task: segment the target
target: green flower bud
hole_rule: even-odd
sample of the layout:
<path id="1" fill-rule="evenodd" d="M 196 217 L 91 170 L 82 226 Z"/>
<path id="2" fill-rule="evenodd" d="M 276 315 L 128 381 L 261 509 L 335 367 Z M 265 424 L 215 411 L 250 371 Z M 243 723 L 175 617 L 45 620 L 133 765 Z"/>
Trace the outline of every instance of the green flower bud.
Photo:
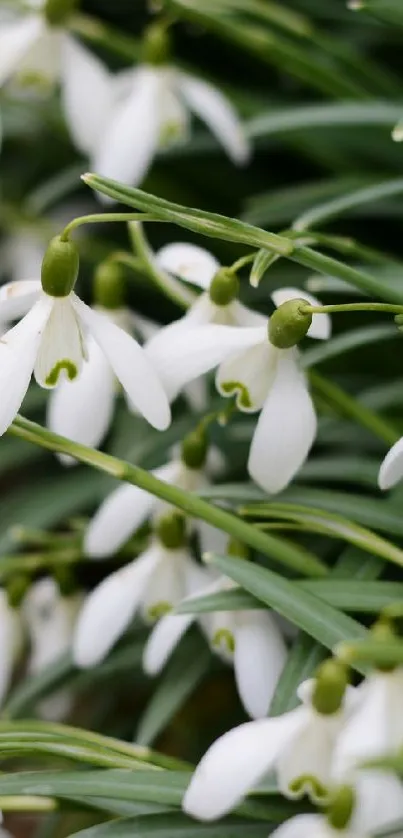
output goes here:
<path id="1" fill-rule="evenodd" d="M 250 551 L 247 545 L 240 541 L 234 538 L 228 540 L 227 551 L 228 555 L 240 557 L 246 559 L 246 560 L 250 558 Z"/>
<path id="2" fill-rule="evenodd" d="M 42 264 L 41 275 L 42 288 L 46 294 L 55 297 L 67 297 L 73 289 L 78 276 L 79 264 L 79 256 L 78 251 L 74 243 L 70 240 L 64 241 L 59 236 L 55 236 L 50 242 L 45 253 Z"/>
<path id="3" fill-rule="evenodd" d="M 345 665 L 341 662 L 334 659 L 328 659 L 317 670 L 316 680 L 312 697 L 312 703 L 317 712 L 323 715 L 331 715 L 337 712 L 341 707 L 348 682 L 347 670 Z"/>
<path id="4" fill-rule="evenodd" d="M 99 264 L 94 273 L 93 290 L 94 302 L 104 308 L 112 310 L 121 308 L 124 304 L 124 278 L 122 270 L 120 266 L 114 262 L 108 260 Z"/>
<path id="5" fill-rule="evenodd" d="M 237 276 L 224 268 L 221 268 L 212 279 L 209 290 L 209 295 L 212 302 L 218 306 L 226 306 L 239 296 L 239 280 Z"/>
<path id="6" fill-rule="evenodd" d="M 73 13 L 78 6 L 79 0 L 46 0 L 44 8 L 44 12 L 47 22 L 51 25 L 57 26 L 65 22 L 68 17 Z"/>
<path id="7" fill-rule="evenodd" d="M 30 586 L 31 580 L 27 575 L 21 573 L 19 574 L 15 574 L 6 582 L 6 592 L 9 605 L 13 608 L 18 608 L 22 602 Z"/>
<path id="8" fill-rule="evenodd" d="M 308 304 L 306 300 L 300 299 L 295 299 L 282 303 L 270 317 L 268 328 L 268 334 L 270 343 L 274 346 L 280 349 L 288 349 L 298 344 L 306 335 L 310 327 L 312 320 L 312 315 L 304 311 Z"/>
<path id="9" fill-rule="evenodd" d="M 171 39 L 166 27 L 157 22 L 146 28 L 143 38 L 142 52 L 144 62 L 156 66 L 163 65 L 168 62 L 171 51 Z"/>
<path id="10" fill-rule="evenodd" d="M 197 429 L 184 437 L 181 449 L 181 457 L 182 461 L 188 468 L 196 470 L 201 469 L 204 465 L 206 460 L 208 449 L 208 441 L 205 432 L 200 429 Z"/>
<path id="11" fill-rule="evenodd" d="M 168 549 L 178 549 L 184 546 L 186 542 L 186 523 L 183 514 L 176 512 L 172 512 L 161 517 L 156 525 L 155 532 L 161 543 Z"/>
<path id="12" fill-rule="evenodd" d="M 328 808 L 327 815 L 328 822 L 333 829 L 344 831 L 348 825 L 351 819 L 355 804 L 355 794 L 353 789 L 349 786 L 341 786 L 335 793 Z"/>
<path id="13" fill-rule="evenodd" d="M 384 643 L 388 644 L 398 641 L 398 636 L 394 628 L 393 623 L 388 614 L 384 614 L 373 624 L 370 630 L 371 639 L 374 640 L 381 645 Z M 396 668 L 397 664 L 377 663 L 376 667 L 379 671 L 386 672 L 391 672 Z"/>

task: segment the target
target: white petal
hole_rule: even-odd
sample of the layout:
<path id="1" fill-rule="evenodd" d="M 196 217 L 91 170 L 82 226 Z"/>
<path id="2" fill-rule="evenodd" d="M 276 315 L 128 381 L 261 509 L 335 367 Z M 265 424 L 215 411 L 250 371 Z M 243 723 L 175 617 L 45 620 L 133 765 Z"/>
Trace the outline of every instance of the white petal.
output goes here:
<path id="1" fill-rule="evenodd" d="M 133 185 L 138 185 L 144 177 L 151 163 L 157 148 L 159 139 L 160 115 L 156 106 L 161 79 L 159 73 L 147 67 L 143 67 L 141 71 L 136 74 L 130 96 L 110 114 L 108 128 L 101 137 L 92 164 L 93 169 L 101 175 Z"/>
<path id="2" fill-rule="evenodd" d="M 230 305 L 232 318 L 234 325 L 246 327 L 267 327 L 268 321 L 267 316 L 258 313 L 244 305 L 238 300 L 234 300 Z"/>
<path id="3" fill-rule="evenodd" d="M 191 410 L 195 412 L 206 412 L 209 404 L 209 396 L 208 385 L 206 381 L 203 377 L 194 380 L 188 384 L 184 390 L 184 395 Z"/>
<path id="4" fill-rule="evenodd" d="M 41 333 L 44 328 L 50 313 L 50 307 L 46 299 L 41 298 L 24 318 L 0 339 L 0 391 L 2 395 L 0 405 L 0 435 L 4 433 L 15 417 L 21 405 L 29 385 L 41 339 Z"/>
<path id="5" fill-rule="evenodd" d="M 178 77 L 179 89 L 191 109 L 209 128 L 222 145 L 233 162 L 239 165 L 247 163 L 250 157 L 250 147 L 243 130 L 242 125 L 234 108 L 226 96 L 216 87 L 188 74 L 179 73 Z"/>
<path id="6" fill-rule="evenodd" d="M 132 485 L 122 484 L 107 497 L 91 520 L 86 531 L 84 541 L 84 551 L 86 555 L 96 558 L 111 555 L 119 549 L 147 518 L 151 513 L 156 503 L 156 498 L 144 490 Z M 157 477 L 168 482 L 177 472 L 176 465 L 169 464 L 152 472 Z"/>
<path id="7" fill-rule="evenodd" d="M 168 614 L 160 619 L 153 629 L 145 646 L 143 658 L 143 668 L 150 675 L 154 675 L 161 671 L 181 639 L 195 619 L 194 615 L 172 615 Z"/>
<path id="8" fill-rule="evenodd" d="M 66 37 L 63 42 L 62 53 L 62 101 L 67 122 L 75 143 L 80 150 L 89 155 L 93 154 L 105 132 L 111 117 L 111 109 L 113 105 L 113 93 L 111 76 L 107 68 L 95 55 L 76 40 L 70 37 Z"/>
<path id="9" fill-rule="evenodd" d="M 381 490 L 386 490 L 391 488 L 403 478 L 403 436 L 391 447 L 381 465 L 378 477 L 378 485 Z"/>
<path id="10" fill-rule="evenodd" d="M 78 619 L 73 646 L 73 655 L 76 665 L 83 668 L 94 666 L 103 659 L 128 626 L 140 604 L 158 558 L 151 548 L 133 562 L 104 579 L 88 596 Z"/>
<path id="11" fill-rule="evenodd" d="M 78 297 L 74 297 L 74 306 L 108 360 L 111 367 L 126 393 L 128 398 L 151 425 L 159 430 L 164 430 L 169 426 L 171 419 L 168 401 L 157 374 L 142 347 L 129 335 L 117 326 L 106 316 L 89 308 Z"/>
<path id="12" fill-rule="evenodd" d="M 298 288 L 288 287 L 276 289 L 271 295 L 272 300 L 277 307 L 288 301 L 296 298 L 301 299 L 305 299 L 311 306 L 321 306 L 322 304 L 318 299 L 304 290 Z M 327 313 L 313 315 L 311 325 L 307 333 L 308 337 L 325 340 L 330 338 L 332 329 L 331 318 Z"/>
<path id="13" fill-rule="evenodd" d="M 47 297 L 51 304 L 51 311 L 44 329 L 34 369 L 35 378 L 40 386 L 51 389 L 63 380 L 73 381 L 80 372 L 83 360 L 86 355 L 84 339 L 79 319 L 72 304 L 71 296 L 59 298 Z"/>
<path id="14" fill-rule="evenodd" d="M 225 555 L 228 542 L 228 535 L 222 531 L 204 521 L 198 520 L 196 526 L 199 538 L 202 555 L 205 553 L 215 553 L 218 555 Z"/>
<path id="15" fill-rule="evenodd" d="M 0 32 L 0 84 L 4 83 L 10 75 L 19 69 L 19 64 L 36 39 L 40 37 L 44 29 L 44 24 L 42 18 L 38 15 L 31 14 L 11 21 L 1 21 Z"/>
<path id="16" fill-rule="evenodd" d="M 173 400 L 183 388 L 189 382 L 212 369 L 228 357 L 258 343 L 262 340 L 262 330 L 253 328 L 249 329 L 213 325 L 203 326 L 190 331 L 173 323 L 160 331 L 146 346 L 147 355 L 154 364 L 167 392 L 169 399 Z"/>
<path id="17" fill-rule="evenodd" d="M 316 435 L 316 415 L 303 373 L 298 368 L 294 354 L 284 351 L 278 363 L 277 373 L 255 430 L 249 455 L 248 470 L 253 480 L 269 493 L 277 493 L 286 487 L 302 465 L 308 454 Z"/>
<path id="18" fill-rule="evenodd" d="M 255 721 L 244 724 L 226 733 L 213 744 L 201 760 L 194 773 L 184 798 L 183 805 L 185 812 L 203 821 L 209 821 L 220 817 L 230 811 L 253 789 L 276 762 L 282 750 L 299 729 L 303 717 L 299 709 L 278 717 Z"/>
<path id="19" fill-rule="evenodd" d="M 192 244 L 179 242 L 166 245 L 159 250 L 155 255 L 156 263 L 163 269 L 185 281 L 193 284 L 205 290 L 209 288 L 212 279 L 221 266 L 214 256 L 209 251 Z"/>
<path id="20" fill-rule="evenodd" d="M 14 320 L 24 316 L 32 307 L 38 298 L 41 292 L 41 281 L 31 280 L 12 281 L 0 287 L 0 317 L 2 321 Z"/>
<path id="21" fill-rule="evenodd" d="M 384 771 L 369 770 L 367 771 L 360 771 L 354 782 L 354 787 L 356 794 L 356 801 L 351 821 L 349 825 L 349 830 L 365 835 L 371 835 L 403 819 L 403 786 L 400 779 L 394 774 Z M 401 838 L 401 831 L 396 837 Z"/>
<path id="22" fill-rule="evenodd" d="M 303 814 L 297 815 L 286 821 L 274 830 L 271 834 L 270 838 L 336 838 L 336 833 L 327 825 L 323 816 L 319 814 Z M 348 837 L 345 831 L 340 831 L 340 836 Z"/>
<path id="23" fill-rule="evenodd" d="M 52 393 L 48 402 L 47 423 L 49 429 L 76 442 L 96 448 L 102 441 L 108 430 L 112 420 L 115 400 L 115 377 L 109 364 L 104 355 L 91 336 L 87 343 L 88 361 L 84 363 L 80 375 L 72 382 L 63 381 Z M 74 459 L 65 455 L 60 455 L 60 460 L 66 464 L 76 463 Z"/>
<path id="24" fill-rule="evenodd" d="M 161 82 L 158 92 L 158 96 L 155 106 L 159 113 L 160 121 L 160 125 L 158 141 L 158 145 L 160 149 L 168 148 L 186 141 L 190 135 L 190 116 L 189 111 L 184 101 L 179 97 L 175 87 L 175 83 L 176 73 L 174 69 L 169 67 L 165 67 L 160 70 Z"/>
<path id="25" fill-rule="evenodd" d="M 144 597 L 142 605 L 143 618 L 147 621 L 153 621 L 177 605 L 186 595 L 186 567 L 189 555 L 187 549 L 169 550 L 157 543 L 154 548 L 158 555 L 158 561 Z"/>
<path id="26" fill-rule="evenodd" d="M 17 611 L 9 606 L 6 592 L 0 588 L 0 706 L 1 706 L 10 685 L 16 653 L 19 649 L 21 637 L 20 617 Z"/>
<path id="27" fill-rule="evenodd" d="M 266 329 L 264 329 L 264 336 L 260 343 L 239 354 L 234 355 L 220 365 L 216 375 L 216 386 L 221 395 L 225 397 L 236 395 L 236 402 L 238 409 L 244 412 L 255 412 L 261 409 L 265 402 L 276 374 L 277 367 L 278 351 L 274 349 L 267 339 Z"/>
<path id="28" fill-rule="evenodd" d="M 45 577 L 31 586 L 23 602 L 22 610 L 23 618 L 27 626 L 30 639 L 31 651 L 29 662 L 29 669 L 33 674 L 41 671 L 69 648 L 72 638 L 75 623 L 81 604 L 81 596 L 63 597 L 54 579 L 50 577 Z"/>
<path id="29" fill-rule="evenodd" d="M 322 802 L 331 783 L 331 777 L 332 759 L 335 745 L 342 726 L 343 715 L 339 714 L 328 716 L 319 715 L 306 708 L 301 708 L 306 714 L 306 722 L 301 727 L 294 739 L 283 750 L 280 756 L 277 767 L 277 775 L 279 787 L 284 795 L 291 798 L 301 798 L 306 792 L 314 802 Z M 294 783 L 298 784 L 296 789 Z"/>
<path id="30" fill-rule="evenodd" d="M 238 690 L 242 701 L 248 714 L 253 718 L 262 718 L 268 715 L 270 703 L 287 656 L 287 649 L 283 638 L 272 616 L 268 612 L 249 611 L 238 613 L 235 637 L 234 667 Z"/>

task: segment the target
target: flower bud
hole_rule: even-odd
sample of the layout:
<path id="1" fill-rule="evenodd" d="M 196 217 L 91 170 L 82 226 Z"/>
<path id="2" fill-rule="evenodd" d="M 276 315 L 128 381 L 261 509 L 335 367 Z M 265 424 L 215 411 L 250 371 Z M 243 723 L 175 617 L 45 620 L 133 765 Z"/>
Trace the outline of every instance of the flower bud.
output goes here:
<path id="1" fill-rule="evenodd" d="M 306 335 L 312 323 L 312 315 L 304 310 L 309 305 L 305 299 L 294 299 L 286 302 L 279 306 L 269 319 L 268 332 L 269 340 L 272 345 L 280 349 L 287 349 L 292 347 L 299 343 Z"/>
<path id="2" fill-rule="evenodd" d="M 51 25 L 57 26 L 65 22 L 68 17 L 73 13 L 78 5 L 79 0 L 46 0 L 44 7 L 44 12 L 47 22 Z"/>
<path id="3" fill-rule="evenodd" d="M 165 548 L 174 550 L 183 547 L 186 542 L 186 527 L 185 518 L 182 513 L 174 512 L 164 515 L 159 519 L 155 529 L 155 532 L 158 538 Z"/>
<path id="4" fill-rule="evenodd" d="M 79 256 L 78 251 L 74 243 L 70 240 L 64 241 L 59 236 L 55 236 L 50 242 L 45 253 L 42 264 L 41 273 L 41 277 L 42 287 L 45 293 L 54 297 L 67 297 L 73 289 L 78 275 L 79 265 Z"/>
<path id="5" fill-rule="evenodd" d="M 342 662 L 332 659 L 328 659 L 318 669 L 312 697 L 312 704 L 318 713 L 325 715 L 331 715 L 337 712 L 341 707 L 348 682 L 347 671 L 346 667 Z"/>
<path id="6" fill-rule="evenodd" d="M 204 431 L 200 429 L 197 429 L 184 437 L 181 449 L 181 458 L 183 463 L 190 469 L 199 470 L 204 466 L 206 460 L 208 449 L 208 444 L 207 437 Z"/>
<path id="7" fill-rule="evenodd" d="M 224 268 L 220 268 L 212 280 L 209 289 L 209 295 L 212 302 L 218 306 L 226 306 L 239 296 L 239 280 L 237 276 Z"/>
<path id="8" fill-rule="evenodd" d="M 108 260 L 99 264 L 94 274 L 93 289 L 94 302 L 106 309 L 112 310 L 121 308 L 124 304 L 124 279 L 122 270 L 120 266 L 114 262 Z"/>
<path id="9" fill-rule="evenodd" d="M 348 825 L 351 819 L 355 804 L 355 796 L 354 789 L 349 786 L 341 786 L 335 793 L 331 800 L 327 813 L 327 818 L 328 822 L 333 829 L 344 831 Z"/>
<path id="10" fill-rule="evenodd" d="M 12 576 L 6 584 L 6 590 L 8 602 L 11 608 L 18 608 L 21 604 L 30 586 L 31 579 L 23 573 L 19 573 Z"/>
<path id="11" fill-rule="evenodd" d="M 234 538 L 230 538 L 228 542 L 227 549 L 227 554 L 233 556 L 239 557 L 248 560 L 250 557 L 250 551 L 247 545 L 240 541 Z"/>
<path id="12" fill-rule="evenodd" d="M 143 38 L 142 53 L 143 51 L 143 60 L 146 64 L 150 64 L 156 66 L 162 65 L 168 62 L 171 51 L 171 39 L 166 27 L 156 22 L 146 28 Z"/>

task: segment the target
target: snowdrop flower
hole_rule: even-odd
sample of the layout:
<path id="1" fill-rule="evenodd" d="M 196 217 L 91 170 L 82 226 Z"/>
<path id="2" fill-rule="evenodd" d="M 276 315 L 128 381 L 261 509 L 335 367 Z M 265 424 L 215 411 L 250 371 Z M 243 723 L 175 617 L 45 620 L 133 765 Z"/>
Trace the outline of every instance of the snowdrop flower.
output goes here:
<path id="1" fill-rule="evenodd" d="M 246 711 L 253 719 L 267 716 L 272 696 L 286 659 L 286 646 L 280 631 L 273 618 L 267 611 L 239 611 L 217 612 L 200 615 L 199 622 L 213 649 L 224 661 L 234 666 L 235 677 L 239 694 Z M 154 629 L 146 645 L 143 661 L 145 670 L 151 675 L 157 674 L 162 668 L 185 632 L 196 619 L 196 615 L 167 615 L 161 619 Z M 210 577 L 198 579 L 198 586 L 188 599 L 229 589 L 235 585 L 227 577 L 221 577 L 212 582 Z"/>
<path id="2" fill-rule="evenodd" d="M 300 305 L 305 293 L 301 291 L 299 299 L 294 299 L 295 289 L 288 289 L 289 300 L 285 301 L 283 288 L 281 306 L 269 320 L 269 337 L 266 324 L 240 328 L 215 325 L 195 326 L 190 336 L 188 330 L 173 324 L 165 328 L 147 344 L 146 351 L 158 372 L 170 400 L 174 399 L 188 382 L 218 365 L 215 385 L 223 396 L 235 396 L 238 409 L 245 412 L 261 412 L 253 437 L 248 462 L 248 471 L 255 482 L 268 492 L 277 493 L 286 487 L 304 462 L 316 436 L 316 416 L 305 375 L 300 367 L 298 350 L 295 345 L 306 333 L 323 338 L 329 329 L 327 316 L 322 314 L 311 316 L 303 313 Z"/>
<path id="3" fill-rule="evenodd" d="M 191 590 L 193 573 L 196 566 L 191 556 L 187 543 L 183 516 L 172 512 L 160 518 L 155 530 L 155 536 L 149 548 L 135 560 L 107 577 L 88 596 L 79 617 L 73 645 L 73 656 L 77 665 L 84 668 L 95 665 L 102 660 L 126 629 L 139 609 L 145 621 L 153 621 L 171 609 Z"/>
<path id="4" fill-rule="evenodd" d="M 34 280 L 2 286 L 0 293 L 0 321 L 14 318 L 15 306 L 33 304 L 26 316 L 3 336 L 0 345 L 0 385 L 4 396 L 0 409 L 0 433 L 4 433 L 15 417 L 27 390 L 33 373 L 40 386 L 52 389 L 64 378 L 73 381 L 80 373 L 88 357 L 87 336 L 89 332 L 107 359 L 111 368 L 132 402 L 151 424 L 160 430 L 166 429 L 170 421 L 169 405 L 157 375 L 137 342 L 102 314 L 94 311 L 82 302 L 73 291 L 78 271 L 78 256 L 72 243 L 56 237 L 50 244 L 43 260 L 41 282 Z"/>
<path id="5" fill-rule="evenodd" d="M 222 145 L 233 162 L 239 165 L 248 162 L 250 149 L 235 111 L 227 98 L 215 87 L 165 62 L 167 33 L 158 26 L 150 26 L 146 39 L 145 63 L 111 76 L 102 62 L 82 50 L 81 46 L 72 40 L 65 43 L 63 101 L 67 120 L 75 142 L 79 149 L 90 157 L 92 169 L 105 176 L 135 185 L 142 182 L 159 148 L 186 140 L 189 132 L 189 116 L 191 111 L 206 124 Z"/>
<path id="6" fill-rule="evenodd" d="M 62 39 L 62 25 L 75 5 L 74 0 L 32 0 L 28 4 L 28 10 L 23 14 L 7 14 L 3 10 L 0 29 L 0 85 L 12 78 L 37 82 L 53 83 L 58 77 L 61 71 L 60 58 Z"/>
<path id="7" fill-rule="evenodd" d="M 22 629 L 20 617 L 17 609 L 11 605 L 6 591 L 0 587 L 0 705 L 1 705 L 8 691 L 11 682 L 14 665 L 22 649 Z"/>
<path id="8" fill-rule="evenodd" d="M 183 807 L 188 814 L 205 821 L 214 820 L 232 810 L 264 777 L 270 770 L 275 769 L 280 790 L 286 797 L 297 798 L 307 792 L 314 801 L 322 801 L 326 798 L 331 777 L 331 767 L 335 743 L 344 723 L 351 700 L 350 693 L 345 693 L 346 681 L 345 674 L 336 662 L 329 661 L 322 665 L 316 681 L 306 681 L 298 688 L 298 696 L 303 703 L 296 709 L 281 716 L 249 722 L 230 731 L 216 741 L 207 752 L 196 769 L 184 798 Z"/>
<path id="9" fill-rule="evenodd" d="M 121 547 L 151 515 L 155 521 L 171 507 L 148 492 L 133 485 L 122 484 L 109 495 L 103 502 L 89 524 L 84 537 L 84 550 L 87 555 L 96 558 L 100 558 L 111 555 Z M 207 481 L 204 469 L 207 453 L 206 441 L 197 434 L 190 434 L 184 439 L 180 456 L 151 472 L 159 479 L 176 486 L 188 492 L 194 492 L 206 485 Z M 211 533 L 211 528 L 206 527 L 202 522 L 195 522 L 203 542 L 203 549 L 209 549 L 211 544 L 206 540 Z"/>
<path id="10" fill-rule="evenodd" d="M 23 602 L 22 613 L 31 645 L 31 649 L 28 667 L 30 674 L 36 674 L 40 672 L 53 662 L 70 648 L 76 621 L 82 602 L 82 596 L 76 593 L 63 597 L 54 579 L 46 577 L 33 584 L 29 590 Z M 42 701 L 39 708 L 43 717 L 52 720 L 63 719 L 68 713 L 72 704 L 72 696 L 69 690 L 62 690 Z"/>

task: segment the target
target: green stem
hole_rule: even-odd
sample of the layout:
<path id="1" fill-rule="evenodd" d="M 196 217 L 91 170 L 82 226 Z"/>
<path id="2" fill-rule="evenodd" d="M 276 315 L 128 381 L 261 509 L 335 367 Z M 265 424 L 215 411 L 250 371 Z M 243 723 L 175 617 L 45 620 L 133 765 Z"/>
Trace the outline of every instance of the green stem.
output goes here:
<path id="1" fill-rule="evenodd" d="M 49 797 L 39 797 L 31 795 L 25 795 L 21 796 L 0 796 L 0 801 L 1 811 L 6 812 L 23 812 L 48 813 L 57 811 L 59 808 L 59 803 L 56 799 Z"/>
<path id="2" fill-rule="evenodd" d="M 255 252 L 247 255 L 243 257 L 241 257 L 232 264 L 227 270 L 231 273 L 235 273 L 243 267 L 248 264 L 254 261 L 256 254 Z"/>
<path id="3" fill-rule="evenodd" d="M 318 306 L 314 306 L 308 305 L 303 307 L 302 312 L 313 314 L 327 313 L 363 311 L 375 311 L 386 312 L 394 314 L 403 314 L 403 306 L 384 303 L 369 303 L 361 303 L 341 304 Z"/>
<path id="4" fill-rule="evenodd" d="M 64 438 L 21 416 L 17 417 L 7 432 L 15 436 L 55 452 L 68 454 L 79 461 L 121 480 L 137 486 L 180 509 L 190 516 L 204 520 L 272 559 L 307 576 L 323 576 L 327 571 L 327 567 L 313 554 L 277 537 L 262 533 L 236 516 L 217 507 L 197 496 L 160 480 L 150 473 L 136 466 L 114 457 Z"/>
<path id="5" fill-rule="evenodd" d="M 60 239 L 63 241 L 67 241 L 73 231 L 81 225 L 93 223 L 140 221 L 158 221 L 158 219 L 151 215 L 140 212 L 136 213 L 104 213 L 92 214 L 80 217 L 74 219 L 65 227 L 60 235 Z"/>
<path id="6" fill-rule="evenodd" d="M 352 397 L 332 382 L 330 382 L 317 373 L 313 371 L 309 373 L 309 377 L 315 391 L 325 398 L 328 404 L 334 407 L 339 413 L 355 420 L 363 427 L 364 427 L 388 445 L 391 446 L 399 439 L 400 435 L 398 431 L 391 425 L 375 413 L 358 401 Z"/>
<path id="7" fill-rule="evenodd" d="M 158 266 L 140 223 L 132 223 L 128 225 L 130 240 L 144 271 L 157 287 L 167 296 L 182 308 L 187 309 L 197 298 L 195 292 L 177 279 L 161 269 Z"/>

